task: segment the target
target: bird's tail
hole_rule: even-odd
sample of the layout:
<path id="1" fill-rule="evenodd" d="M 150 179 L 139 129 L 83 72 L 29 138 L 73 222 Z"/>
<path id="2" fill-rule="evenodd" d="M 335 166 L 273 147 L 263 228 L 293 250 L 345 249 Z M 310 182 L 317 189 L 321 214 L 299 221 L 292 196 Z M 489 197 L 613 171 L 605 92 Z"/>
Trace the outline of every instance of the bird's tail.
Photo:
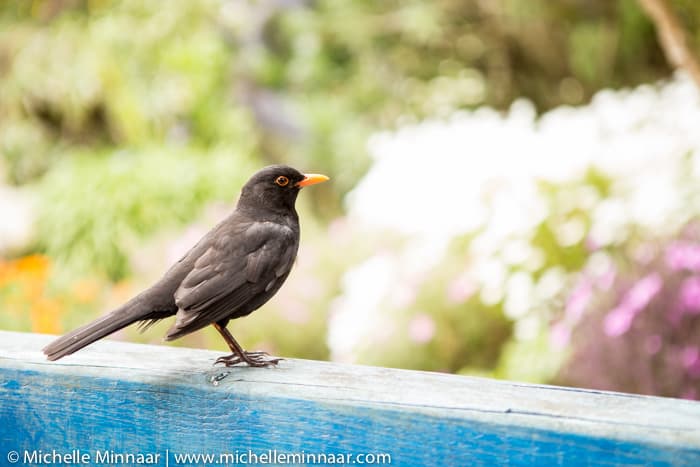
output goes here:
<path id="1" fill-rule="evenodd" d="M 79 350 L 98 340 L 131 324 L 149 318 L 150 310 L 138 296 L 106 315 L 97 319 L 58 338 L 42 349 L 48 360 L 54 361 Z"/>

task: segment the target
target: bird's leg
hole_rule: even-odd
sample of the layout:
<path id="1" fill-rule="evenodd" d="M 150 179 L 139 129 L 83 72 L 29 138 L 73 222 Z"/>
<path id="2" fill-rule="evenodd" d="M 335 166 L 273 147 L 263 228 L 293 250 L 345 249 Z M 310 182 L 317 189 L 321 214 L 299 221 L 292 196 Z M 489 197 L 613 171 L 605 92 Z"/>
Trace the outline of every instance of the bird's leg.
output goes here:
<path id="1" fill-rule="evenodd" d="M 233 353 L 227 356 L 223 356 L 217 359 L 215 363 L 222 363 L 228 367 L 243 362 L 247 363 L 250 367 L 262 367 L 276 365 L 282 358 L 264 358 L 269 355 L 263 351 L 246 352 L 235 339 L 226 327 L 217 323 L 213 323 L 214 327 L 222 336 Z"/>

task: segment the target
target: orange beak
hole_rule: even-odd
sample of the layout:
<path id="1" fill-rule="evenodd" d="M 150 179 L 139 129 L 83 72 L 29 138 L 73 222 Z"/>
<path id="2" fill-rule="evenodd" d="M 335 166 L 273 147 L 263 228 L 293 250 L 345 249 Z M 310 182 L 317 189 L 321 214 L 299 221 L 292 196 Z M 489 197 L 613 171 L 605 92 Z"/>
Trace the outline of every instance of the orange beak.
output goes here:
<path id="1" fill-rule="evenodd" d="M 329 177 L 319 174 L 304 174 L 305 178 L 296 184 L 297 187 L 303 187 L 312 185 L 324 182 L 329 180 Z"/>

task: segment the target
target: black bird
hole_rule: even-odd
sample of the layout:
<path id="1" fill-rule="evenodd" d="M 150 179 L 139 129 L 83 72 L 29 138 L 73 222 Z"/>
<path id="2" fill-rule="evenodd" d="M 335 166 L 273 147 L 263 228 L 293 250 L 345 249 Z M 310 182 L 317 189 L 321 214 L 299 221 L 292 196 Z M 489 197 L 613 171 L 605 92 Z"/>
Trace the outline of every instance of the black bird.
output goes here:
<path id="1" fill-rule="evenodd" d="M 300 188 L 329 180 L 325 175 L 303 174 L 289 166 L 275 165 L 260 170 L 243 186 L 235 211 L 209 232 L 155 284 L 108 314 L 57 339 L 43 349 L 49 360 L 57 360 L 135 322 L 145 329 L 161 319 L 175 315 L 175 322 L 166 333 L 165 340 L 172 340 L 211 325 L 221 334 L 233 353 L 215 361 L 229 366 L 244 362 L 251 366 L 261 367 L 276 364 L 280 359 L 268 358 L 265 352 L 245 352 L 226 328 L 229 320 L 246 316 L 263 305 L 277 292 L 288 276 L 296 257 L 299 244 L 300 231 L 295 202 Z"/>

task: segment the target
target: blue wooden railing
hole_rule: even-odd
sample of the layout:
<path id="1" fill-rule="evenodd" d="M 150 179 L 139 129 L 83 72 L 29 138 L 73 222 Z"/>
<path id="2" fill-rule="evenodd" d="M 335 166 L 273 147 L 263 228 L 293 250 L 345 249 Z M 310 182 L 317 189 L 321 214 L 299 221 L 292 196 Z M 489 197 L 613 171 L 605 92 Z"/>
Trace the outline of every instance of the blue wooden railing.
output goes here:
<path id="1" fill-rule="evenodd" d="M 479 378 L 299 360 L 285 360 L 276 368 L 227 368 L 211 366 L 218 352 L 102 341 L 57 363 L 47 362 L 39 351 L 52 337 L 0 331 L 0 465 L 170 465 L 214 465 L 255 463 L 308 464 L 341 461 L 401 465 L 677 465 L 700 466 L 700 403 L 689 401 L 499 381 Z"/>

